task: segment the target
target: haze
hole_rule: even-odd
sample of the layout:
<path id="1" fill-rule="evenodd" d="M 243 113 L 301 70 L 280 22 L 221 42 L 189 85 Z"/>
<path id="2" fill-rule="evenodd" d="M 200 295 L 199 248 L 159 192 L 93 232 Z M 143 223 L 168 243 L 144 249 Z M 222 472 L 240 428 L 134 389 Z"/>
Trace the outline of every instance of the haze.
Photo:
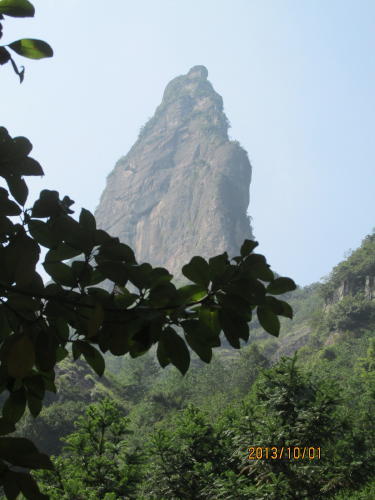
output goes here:
<path id="1" fill-rule="evenodd" d="M 374 100 L 375 4 L 370 1 L 284 1 L 150 0 L 100 2 L 96 0 L 33 0 L 37 13 L 34 19 L 5 19 L 3 44 L 25 36 L 47 40 L 56 52 L 52 59 L 34 62 L 16 56 L 17 63 L 26 65 L 25 81 L 21 86 L 9 65 L 1 68 L 2 88 L 2 123 L 12 135 L 26 135 L 34 145 L 33 156 L 41 162 L 46 174 L 45 178 L 32 180 L 31 202 L 43 188 L 54 189 L 76 200 L 76 211 L 82 206 L 94 211 L 105 184 L 105 179 L 120 156 L 125 155 L 136 139 L 140 128 L 153 113 L 160 102 L 165 85 L 175 76 L 185 73 L 194 65 L 203 64 L 208 68 L 210 81 L 223 98 L 225 111 L 232 125 L 229 136 L 238 140 L 248 152 L 253 168 L 249 210 L 256 238 L 273 269 L 304 286 L 328 274 L 350 248 L 356 248 L 374 226 Z"/>

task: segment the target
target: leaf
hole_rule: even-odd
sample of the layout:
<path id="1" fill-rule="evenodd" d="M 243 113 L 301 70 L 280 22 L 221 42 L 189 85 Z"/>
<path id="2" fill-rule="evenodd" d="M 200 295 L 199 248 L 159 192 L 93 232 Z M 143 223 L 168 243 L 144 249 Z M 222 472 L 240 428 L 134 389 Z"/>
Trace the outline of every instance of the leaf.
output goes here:
<path id="1" fill-rule="evenodd" d="M 34 375 L 30 377 L 29 377 L 24 380 L 24 383 L 26 387 L 28 392 L 39 399 L 43 399 L 45 392 L 45 386 L 43 377 L 40 375 Z"/>
<path id="2" fill-rule="evenodd" d="M 101 245 L 105 243 L 106 243 L 112 239 L 111 237 L 108 233 L 104 231 L 99 229 L 100 230 L 96 230 L 94 234 L 94 241 L 95 245 Z"/>
<path id="3" fill-rule="evenodd" d="M 227 293 L 227 294 L 219 296 L 218 297 L 219 304 L 224 308 L 232 312 L 232 314 L 238 317 L 242 317 L 244 320 L 249 321 L 251 320 L 251 306 L 248 301 L 245 300 L 242 296 L 236 295 L 232 293 Z"/>
<path id="4" fill-rule="evenodd" d="M 32 217 L 41 218 L 50 217 L 59 214 L 61 211 L 61 206 L 59 198 L 59 193 L 56 191 L 46 190 L 42 190 L 40 194 L 39 199 L 35 201 L 32 210 Z"/>
<path id="5" fill-rule="evenodd" d="M 247 341 L 249 336 L 249 327 L 247 321 L 237 316 L 232 314 L 228 311 L 223 309 L 219 311 L 218 316 L 221 327 L 224 332 L 225 336 L 232 347 L 237 349 L 241 348 L 239 339 L 241 338 Z"/>
<path id="6" fill-rule="evenodd" d="M 159 340 L 156 353 L 157 354 L 157 358 L 160 365 L 163 368 L 170 364 L 170 360 L 166 352 L 164 344 Z"/>
<path id="7" fill-rule="evenodd" d="M 49 44 L 41 40 L 35 39 L 21 39 L 8 44 L 11 49 L 21 56 L 26 57 L 32 59 L 39 59 L 51 57 L 53 56 L 53 50 Z"/>
<path id="8" fill-rule="evenodd" d="M 188 343 L 191 348 L 204 362 L 209 363 L 212 357 L 212 350 L 210 344 L 210 340 L 207 336 L 207 332 L 204 331 L 200 322 L 196 320 L 187 320 L 180 323 L 185 332 L 185 336 Z"/>
<path id="9" fill-rule="evenodd" d="M 39 259 L 40 252 L 40 248 L 36 241 L 25 234 L 24 230 L 21 230 L 14 240 L 14 244 L 12 250 L 12 259 L 16 260 L 15 274 L 14 276 L 16 283 L 19 287 L 23 287 L 27 286 L 32 282 L 36 275 L 35 270 L 36 265 Z"/>
<path id="10" fill-rule="evenodd" d="M 70 259 L 79 255 L 82 253 L 81 250 L 77 250 L 77 249 L 70 246 L 65 243 L 60 243 L 57 247 L 52 249 L 48 251 L 45 258 L 45 262 L 54 262 L 66 260 Z"/>
<path id="11" fill-rule="evenodd" d="M 267 263 L 259 262 L 260 263 L 253 264 L 250 270 L 251 274 L 252 277 L 267 282 L 274 280 L 274 275 L 270 267 Z"/>
<path id="12" fill-rule="evenodd" d="M 14 137 L 12 140 L 13 149 L 12 156 L 13 157 L 23 158 L 28 156 L 32 150 L 33 147 L 31 142 L 27 138 L 22 136 L 17 136 L 19 137 Z"/>
<path id="13" fill-rule="evenodd" d="M 18 422 L 23 415 L 25 411 L 26 405 L 26 394 L 24 388 L 23 388 L 11 393 L 5 402 L 3 406 L 2 412 L 3 418 L 14 423 Z"/>
<path id="14" fill-rule="evenodd" d="M 200 300 L 208 294 L 206 288 L 201 285 L 191 284 L 193 285 L 187 285 L 182 287 L 177 290 L 177 303 L 182 305 L 191 302 L 195 302 Z"/>
<path id="15" fill-rule="evenodd" d="M 127 266 L 121 262 L 103 262 L 96 267 L 102 275 L 104 277 L 109 279 L 118 285 L 123 286 L 127 283 L 129 276 L 129 271 Z"/>
<path id="16" fill-rule="evenodd" d="M 209 277 L 209 266 L 207 262 L 203 258 L 199 256 L 194 256 L 190 262 L 182 267 L 182 273 L 191 281 L 195 283 L 200 284 L 206 287 L 208 286 L 210 278 Z"/>
<path id="17" fill-rule="evenodd" d="M 75 287 L 77 284 L 76 278 L 73 273 L 71 267 L 63 263 L 59 262 L 46 262 L 42 264 L 46 271 L 52 278 L 55 282 L 68 287 Z"/>
<path id="18" fill-rule="evenodd" d="M 92 213 L 87 210 L 83 208 L 82 208 L 79 219 L 79 223 L 85 231 L 96 231 L 96 222 L 95 218 Z"/>
<path id="19" fill-rule="evenodd" d="M 257 315 L 259 322 L 264 329 L 269 333 L 277 337 L 278 337 L 280 330 L 280 322 L 276 314 L 273 313 L 268 307 L 262 306 L 258 306 L 257 311 Z"/>
<path id="20" fill-rule="evenodd" d="M 51 327 L 46 330 L 43 330 L 38 333 L 37 339 L 35 345 L 36 362 L 38 369 L 44 372 L 47 372 L 53 369 L 56 363 L 56 353 L 58 345 L 58 342 L 56 338 L 56 331 Z"/>
<path id="21" fill-rule="evenodd" d="M 209 264 L 209 277 L 211 281 L 213 281 L 221 277 L 227 268 L 229 264 L 228 255 L 226 251 L 225 253 L 216 256 L 209 259 L 208 266 Z"/>
<path id="22" fill-rule="evenodd" d="M 278 301 L 282 308 L 282 312 L 279 313 L 279 315 L 286 317 L 290 319 L 293 319 L 293 309 L 287 302 L 279 300 Z"/>
<path id="23" fill-rule="evenodd" d="M 295 290 L 297 288 L 295 283 L 292 279 L 288 278 L 281 277 L 276 279 L 270 283 L 267 287 L 266 292 L 270 294 L 277 295 L 285 293 L 291 291 Z"/>
<path id="24" fill-rule="evenodd" d="M 13 422 L 7 420 L 2 417 L 0 417 L 0 435 L 9 434 L 15 431 L 15 426 Z"/>
<path id="25" fill-rule="evenodd" d="M 240 250 L 241 257 L 243 257 L 243 258 L 250 254 L 258 245 L 258 242 L 246 239 L 243 243 Z"/>
<path id="26" fill-rule="evenodd" d="M 220 332 L 221 328 L 218 319 L 218 310 L 210 310 L 209 308 L 202 306 L 199 310 L 199 319 L 202 324 L 211 332 L 212 336 L 218 336 Z"/>
<path id="27" fill-rule="evenodd" d="M 14 17 L 33 17 L 35 13 L 35 10 L 32 4 L 27 0 L 0 0 L 0 14 L 6 15 Z"/>
<path id="28" fill-rule="evenodd" d="M 3 188 L 0 188 L 0 215 L 5 216 L 14 216 L 18 215 L 22 212 L 19 206 L 13 201 L 9 200 L 7 190 Z"/>
<path id="29" fill-rule="evenodd" d="M 6 357 L 7 365 L 7 370 L 10 376 L 15 378 L 19 378 L 21 379 L 25 377 L 29 374 L 33 367 L 35 362 L 35 356 L 34 347 L 31 341 L 27 335 L 23 335 L 13 343 L 10 347 Z"/>
<path id="30" fill-rule="evenodd" d="M 206 344 L 202 342 L 191 334 L 186 334 L 186 339 L 189 345 L 194 352 L 198 355 L 201 360 L 209 364 L 212 358 L 212 351 L 211 347 Z"/>
<path id="31" fill-rule="evenodd" d="M 31 394 L 27 393 L 27 402 L 29 410 L 31 414 L 34 418 L 38 416 L 42 409 L 42 400 L 36 397 Z"/>
<path id="32" fill-rule="evenodd" d="M 24 206 L 27 199 L 28 193 L 28 188 L 25 182 L 21 177 L 17 176 L 7 176 L 6 180 L 10 191 L 12 195 L 15 199 L 20 205 Z"/>
<path id="33" fill-rule="evenodd" d="M 111 261 L 118 261 L 127 263 L 132 264 L 136 264 L 136 261 L 133 250 L 127 245 L 119 242 L 117 238 L 111 238 L 111 240 L 107 241 L 101 245 L 99 250 L 98 257 L 104 257 Z M 97 237 L 98 232 L 96 232 L 96 239 Z"/>
<path id="34" fill-rule="evenodd" d="M 93 337 L 97 334 L 99 329 L 103 322 L 104 318 L 104 311 L 102 305 L 96 302 L 94 311 L 88 322 L 88 338 Z"/>
<path id="35" fill-rule="evenodd" d="M 17 158 L 9 160 L 5 166 L 6 170 L 3 176 L 6 177 L 7 175 L 30 176 L 43 176 L 44 174 L 43 169 L 37 161 L 32 158 L 28 157 L 24 158 Z M 4 165 L 2 167 L 4 170 Z"/>
<path id="36" fill-rule="evenodd" d="M 176 289 L 174 285 L 169 282 L 165 282 L 151 289 L 149 296 L 150 303 L 155 307 L 164 307 L 174 302 L 176 295 Z"/>
<path id="37" fill-rule="evenodd" d="M 99 376 L 103 375 L 105 368 L 105 364 L 104 359 L 100 352 L 91 345 L 82 341 L 78 340 L 73 343 L 73 348 L 75 345 L 75 349 L 83 354 L 84 357 L 87 362 Z"/>
<path id="38" fill-rule="evenodd" d="M 11 235 L 14 231 L 14 226 L 10 219 L 2 215 L 0 215 L 0 234 L 7 235 Z"/>
<path id="39" fill-rule="evenodd" d="M 2 479 L 2 484 L 6 498 L 9 500 L 17 500 L 18 497 L 21 492 L 20 488 L 16 482 L 16 478 L 14 476 L 15 472 L 8 470 L 4 475 Z"/>
<path id="40" fill-rule="evenodd" d="M 139 289 L 144 289 L 148 288 L 151 284 L 152 272 L 153 270 L 150 264 L 144 263 L 140 265 L 136 265 L 128 266 L 129 280 Z"/>
<path id="41" fill-rule="evenodd" d="M 159 343 L 161 342 L 167 357 L 168 357 L 174 366 L 176 366 L 183 375 L 187 372 L 190 364 L 190 356 L 189 351 L 183 339 L 176 333 L 174 329 L 170 327 L 166 327 L 163 331 Z"/>
<path id="42" fill-rule="evenodd" d="M 78 222 L 68 215 L 64 215 L 59 217 L 55 219 L 54 224 L 54 228 L 60 235 L 63 240 L 70 246 L 77 249 L 81 250 L 81 252 L 88 253 L 93 249 L 94 245 L 94 232 L 90 230 L 88 231 L 83 229 L 83 228 Z"/>
<path id="43" fill-rule="evenodd" d="M 77 260 L 71 263 L 71 268 L 73 273 L 76 278 L 76 281 L 83 287 L 89 285 L 91 282 L 91 277 L 93 270 L 93 269 L 90 264 L 84 261 Z"/>
<path id="44" fill-rule="evenodd" d="M 58 244 L 58 240 L 56 236 L 49 225 L 46 223 L 36 219 L 30 219 L 28 223 L 28 228 L 31 235 L 38 243 L 45 247 L 49 248 L 53 248 Z"/>
<path id="45" fill-rule="evenodd" d="M 4 65 L 4 64 L 8 63 L 9 60 L 11 60 L 11 55 L 5 47 L 1 46 L 0 49 L 0 65 Z"/>

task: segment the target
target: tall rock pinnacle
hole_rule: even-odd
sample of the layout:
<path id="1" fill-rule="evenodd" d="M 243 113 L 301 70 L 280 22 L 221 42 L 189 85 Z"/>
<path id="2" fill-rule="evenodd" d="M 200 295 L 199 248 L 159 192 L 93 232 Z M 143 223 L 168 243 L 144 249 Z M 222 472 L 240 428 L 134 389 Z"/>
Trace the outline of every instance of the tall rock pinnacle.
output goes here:
<path id="1" fill-rule="evenodd" d="M 119 160 L 108 177 L 96 214 L 99 226 L 133 248 L 138 261 L 165 267 L 174 275 L 180 275 L 181 266 L 188 263 L 193 255 L 212 256 L 227 250 L 230 257 L 238 254 L 243 239 L 252 237 L 251 227 L 246 213 L 249 201 L 249 189 L 251 177 L 251 167 L 246 153 L 236 141 L 230 141 L 228 137 L 228 121 L 223 111 L 223 101 L 207 79 L 208 73 L 204 66 L 195 66 L 186 74 L 173 79 L 166 87 L 162 101 L 154 115 L 142 129 L 138 139 L 127 155 Z"/>

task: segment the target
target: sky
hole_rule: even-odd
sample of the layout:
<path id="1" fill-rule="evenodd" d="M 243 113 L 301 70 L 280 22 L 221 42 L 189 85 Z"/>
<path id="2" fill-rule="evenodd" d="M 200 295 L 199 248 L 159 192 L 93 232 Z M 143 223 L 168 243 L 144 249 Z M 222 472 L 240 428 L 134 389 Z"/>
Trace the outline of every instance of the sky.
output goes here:
<path id="1" fill-rule="evenodd" d="M 21 86 L 9 65 L 1 67 L 1 122 L 13 136 L 24 135 L 34 144 L 32 155 L 43 165 L 46 176 L 31 180 L 30 206 L 41 189 L 54 189 L 76 201 L 75 207 L 78 213 L 81 207 L 94 211 L 105 186 L 106 178 L 119 158 L 126 154 L 137 138 L 139 130 L 159 105 L 166 83 L 196 65 L 206 65 L 213 88 L 223 97 L 225 111 L 231 124 L 230 137 L 239 141 L 248 153 L 253 168 L 249 210 L 259 249 L 277 273 L 291 277 L 302 286 L 321 280 L 375 227 L 375 142 L 374 138 L 375 104 L 375 2 L 363 0 L 115 0 L 108 2 L 93 0 L 33 0 L 37 15 L 32 19 L 5 19 L 3 45 L 22 37 L 45 39 L 54 49 L 54 58 L 34 62 L 15 55 L 15 61 L 26 66 L 25 79 Z"/>

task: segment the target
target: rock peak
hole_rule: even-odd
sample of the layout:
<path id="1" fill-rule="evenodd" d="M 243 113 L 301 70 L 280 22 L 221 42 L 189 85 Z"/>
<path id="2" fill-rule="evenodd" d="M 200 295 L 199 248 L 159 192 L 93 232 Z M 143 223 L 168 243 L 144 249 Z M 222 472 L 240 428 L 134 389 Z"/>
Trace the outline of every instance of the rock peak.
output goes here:
<path id="1" fill-rule="evenodd" d="M 120 159 L 107 179 L 107 184 L 95 214 L 100 226 L 132 247 L 139 262 L 149 262 L 153 265 L 166 267 L 175 275 L 180 276 L 181 268 L 195 255 L 209 257 L 227 251 L 230 257 L 239 254 L 240 246 L 245 238 L 252 238 L 252 232 L 247 214 L 251 169 L 247 154 L 236 141 L 228 139 L 228 122 L 223 110 L 223 100 L 207 79 L 208 72 L 204 66 L 194 66 L 187 74 L 176 77 L 166 87 L 163 98 L 154 115 L 141 130 L 138 139 L 126 156 Z"/>
<path id="2" fill-rule="evenodd" d="M 189 79 L 194 79 L 198 78 L 203 80 L 207 80 L 208 76 L 208 71 L 206 67 L 202 65 L 196 65 L 190 69 L 187 75 Z"/>

